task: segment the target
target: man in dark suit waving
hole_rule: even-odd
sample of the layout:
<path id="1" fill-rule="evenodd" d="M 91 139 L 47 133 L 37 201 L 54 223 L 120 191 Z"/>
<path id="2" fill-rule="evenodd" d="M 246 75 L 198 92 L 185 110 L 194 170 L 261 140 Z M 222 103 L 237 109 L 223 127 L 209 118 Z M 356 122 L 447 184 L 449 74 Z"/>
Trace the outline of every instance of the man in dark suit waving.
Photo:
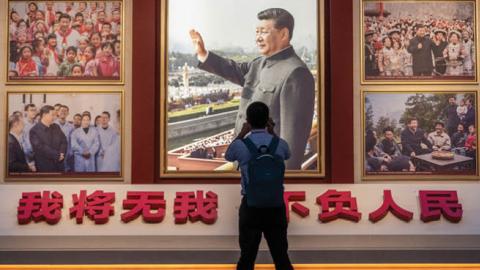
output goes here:
<path id="1" fill-rule="evenodd" d="M 274 131 L 289 144 L 291 151 L 291 157 L 286 163 L 286 169 L 300 169 L 303 161 L 306 144 L 311 131 L 315 99 L 315 80 L 306 65 L 296 54 L 290 42 L 293 36 L 294 18 L 288 11 L 278 8 L 271 8 L 260 12 L 257 16 L 259 23 L 256 29 L 256 43 L 261 56 L 247 63 L 237 63 L 206 50 L 202 36 L 195 30 L 190 30 L 190 35 L 195 47 L 199 62 L 199 68 L 222 77 L 243 87 L 239 109 L 236 121 L 235 134 L 239 134 L 246 117 L 246 109 L 248 105 L 256 101 L 261 101 L 269 107 L 272 119 L 276 124 Z"/>

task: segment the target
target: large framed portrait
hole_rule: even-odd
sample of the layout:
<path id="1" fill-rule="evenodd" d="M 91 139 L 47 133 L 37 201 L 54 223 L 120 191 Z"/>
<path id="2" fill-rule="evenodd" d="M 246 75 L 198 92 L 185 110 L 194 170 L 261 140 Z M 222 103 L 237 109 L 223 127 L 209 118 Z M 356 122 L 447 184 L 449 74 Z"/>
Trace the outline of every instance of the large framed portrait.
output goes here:
<path id="1" fill-rule="evenodd" d="M 477 109 L 477 91 L 459 91 L 455 92 L 443 91 L 404 91 L 400 92 L 386 91 L 364 91 L 362 95 L 362 110 L 363 122 L 362 126 L 363 142 L 362 154 L 363 158 L 363 176 L 364 180 L 373 179 L 381 180 L 392 179 L 447 179 L 478 179 L 478 173 L 477 132 L 478 128 Z"/>
<path id="2" fill-rule="evenodd" d="M 285 161 L 288 176 L 311 177 L 325 176 L 323 127 L 324 123 L 323 32 L 323 1 L 309 0 L 294 2 L 286 0 L 246 1 L 224 0 L 161 0 L 160 102 L 160 177 L 237 177 L 239 165 L 235 162 L 228 161 L 225 154 L 228 147 L 240 132 L 247 118 L 246 109 L 251 103 L 259 101 L 267 105 L 269 109 L 273 132 L 288 143 L 291 153 L 291 158 Z"/>
<path id="3" fill-rule="evenodd" d="M 361 24 L 360 29 L 361 71 L 361 84 L 370 84 L 473 84 L 478 83 L 478 66 L 477 39 L 478 33 L 477 0 L 457 0 L 391 1 L 362 0 L 360 11 Z"/>
<path id="4" fill-rule="evenodd" d="M 5 39 L 8 44 L 7 63 L 7 84 L 122 84 L 124 80 L 124 63 L 123 58 L 124 44 L 124 4 L 121 0 L 111 1 L 36 1 L 8 0 L 8 32 Z"/>
<path id="5" fill-rule="evenodd" d="M 6 149 L 6 180 L 36 180 L 40 179 L 53 180 L 121 180 L 123 168 L 123 146 L 124 136 L 122 120 L 123 104 L 123 95 L 121 91 L 103 92 L 27 92 L 17 92 L 7 92 L 7 106 L 6 110 L 7 118 L 6 139 L 8 147 Z"/>

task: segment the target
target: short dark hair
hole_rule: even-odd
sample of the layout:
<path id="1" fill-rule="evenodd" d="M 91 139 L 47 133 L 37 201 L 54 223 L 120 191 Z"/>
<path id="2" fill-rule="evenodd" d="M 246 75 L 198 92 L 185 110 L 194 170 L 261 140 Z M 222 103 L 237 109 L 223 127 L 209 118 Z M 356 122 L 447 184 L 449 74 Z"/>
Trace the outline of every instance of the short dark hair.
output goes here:
<path id="1" fill-rule="evenodd" d="M 390 132 L 389 131 L 393 133 L 394 131 L 392 127 L 386 127 L 383 131 L 384 135 L 386 132 Z"/>
<path id="2" fill-rule="evenodd" d="M 27 110 L 31 107 L 36 107 L 36 105 L 31 103 L 26 105 L 25 104 L 24 111 L 29 111 Z"/>
<path id="3" fill-rule="evenodd" d="M 62 18 L 69 19 L 67 20 L 71 21 L 71 16 L 70 15 L 66 13 L 62 13 L 59 18 L 59 22 Z"/>
<path id="4" fill-rule="evenodd" d="M 14 125 L 19 122 L 22 121 L 21 116 L 17 114 L 13 114 L 9 116 L 8 121 L 8 127 L 10 131 Z"/>
<path id="5" fill-rule="evenodd" d="M 73 116 L 75 118 L 76 117 L 80 117 L 81 119 L 82 115 L 78 113 Z"/>
<path id="6" fill-rule="evenodd" d="M 52 107 L 61 107 L 62 105 L 63 104 L 57 103 Z"/>
<path id="7" fill-rule="evenodd" d="M 77 48 L 75 46 L 71 46 L 66 49 L 66 53 L 70 52 L 68 51 L 73 51 L 75 54 L 76 56 L 77 52 Z"/>
<path id="8" fill-rule="evenodd" d="M 109 118 L 111 118 L 111 116 L 109 112 L 107 111 L 103 111 L 102 114 L 104 114 L 108 115 Z"/>
<path id="9" fill-rule="evenodd" d="M 258 102 L 254 102 L 249 105 L 246 112 L 247 116 L 247 121 L 251 126 L 253 128 L 265 128 L 269 119 L 269 109 L 267 105 L 265 103 L 257 101 Z"/>
<path id="10" fill-rule="evenodd" d="M 409 124 L 413 121 L 418 121 L 417 118 L 413 117 L 407 119 L 407 124 Z"/>
<path id="11" fill-rule="evenodd" d="M 61 104 L 60 109 L 63 108 L 67 109 L 67 111 L 69 111 L 69 107 L 66 105 L 62 105 Z"/>
<path id="12" fill-rule="evenodd" d="M 56 109 L 53 106 L 49 105 L 45 105 L 40 109 L 39 116 L 40 114 L 40 119 L 42 119 L 44 114 L 46 114 L 51 113 L 49 112 Z"/>
<path id="13" fill-rule="evenodd" d="M 441 125 L 443 129 L 445 126 L 443 122 L 438 121 L 434 123 L 436 124 L 434 125 L 436 128 L 437 125 Z"/>
<path id="14" fill-rule="evenodd" d="M 55 33 L 52 33 L 47 36 L 47 40 L 54 39 L 58 38 L 57 37 Z"/>
<path id="15" fill-rule="evenodd" d="M 287 10 L 280 8 L 270 8 L 259 12 L 256 17 L 260 20 L 270 20 L 270 19 L 274 20 L 274 25 L 276 29 L 280 30 L 284 28 L 287 28 L 289 32 L 289 39 L 291 40 L 293 36 L 294 22 L 294 18 Z"/>

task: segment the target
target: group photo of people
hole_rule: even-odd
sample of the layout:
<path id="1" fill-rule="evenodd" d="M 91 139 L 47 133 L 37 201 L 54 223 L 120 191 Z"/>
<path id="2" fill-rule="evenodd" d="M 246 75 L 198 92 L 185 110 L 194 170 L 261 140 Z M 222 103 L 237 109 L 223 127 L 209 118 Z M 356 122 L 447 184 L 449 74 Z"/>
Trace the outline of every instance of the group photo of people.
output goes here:
<path id="1" fill-rule="evenodd" d="M 30 175 L 41 174 L 66 175 L 88 173 L 111 174 L 120 175 L 122 155 L 121 94 L 56 94 L 52 93 L 40 94 L 17 94 L 9 93 L 8 99 L 8 175 Z"/>
<path id="2" fill-rule="evenodd" d="M 365 80 L 452 80 L 475 81 L 476 75 L 476 38 L 475 1 L 427 1 L 417 2 L 413 1 L 377 2 L 364 1 L 363 6 L 363 64 Z"/>
<path id="3" fill-rule="evenodd" d="M 365 94 L 364 115 L 364 166 L 366 174 L 399 173 L 414 173 L 451 174 L 468 175 L 476 173 L 477 147 L 477 126 L 475 105 L 476 93 L 396 93 L 370 92 Z"/>
<path id="4" fill-rule="evenodd" d="M 9 50 L 8 79 L 13 81 L 17 80 L 102 80 L 115 81 L 120 80 L 122 69 L 122 35 L 123 31 L 122 16 L 122 1 L 116 1 L 14 1 L 9 1 Z"/>

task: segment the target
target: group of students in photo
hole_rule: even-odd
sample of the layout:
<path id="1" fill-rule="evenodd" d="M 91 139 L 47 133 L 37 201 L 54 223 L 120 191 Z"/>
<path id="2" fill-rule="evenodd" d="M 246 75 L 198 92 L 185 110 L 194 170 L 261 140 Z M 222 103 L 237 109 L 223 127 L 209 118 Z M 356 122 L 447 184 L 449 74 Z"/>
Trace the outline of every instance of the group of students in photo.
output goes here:
<path id="1" fill-rule="evenodd" d="M 412 158 L 416 156 L 430 153 L 434 151 L 445 151 L 472 158 L 473 164 L 475 164 L 476 157 L 477 137 L 475 125 L 475 111 L 472 99 L 461 100 L 458 105 L 455 97 L 450 97 L 448 106 L 444 109 L 443 113 L 446 120 L 446 125 L 439 121 L 435 123 L 434 130 L 428 133 L 419 127 L 417 118 L 409 118 L 406 122 L 406 127 L 400 132 L 400 144 L 395 140 L 395 131 L 393 127 L 386 127 L 383 132 L 381 141 L 374 130 L 366 130 L 365 141 L 365 167 L 367 172 L 377 172 L 381 171 L 400 172 L 413 172 L 421 170 L 427 170 L 431 168 L 418 168 L 413 161 Z"/>
<path id="2" fill-rule="evenodd" d="M 120 76 L 121 42 L 121 2 L 111 2 L 107 5 L 104 1 L 96 2 L 63 2 L 48 1 L 40 3 L 29 2 L 23 18 L 21 12 L 11 7 L 10 12 L 9 38 L 10 42 L 9 67 L 9 77 L 71 77 L 115 78 Z"/>
<path id="3" fill-rule="evenodd" d="M 70 122 L 66 119 L 69 115 L 69 107 L 63 104 L 47 105 L 42 106 L 38 112 L 35 104 L 27 104 L 24 108 L 24 112 L 16 111 L 9 116 L 8 123 L 9 130 L 8 143 L 8 173 L 51 173 L 120 172 L 121 158 L 120 109 L 116 113 L 118 124 L 115 128 L 110 124 L 111 114 L 107 111 L 102 112 L 93 123 L 90 111 L 75 114 Z"/>

